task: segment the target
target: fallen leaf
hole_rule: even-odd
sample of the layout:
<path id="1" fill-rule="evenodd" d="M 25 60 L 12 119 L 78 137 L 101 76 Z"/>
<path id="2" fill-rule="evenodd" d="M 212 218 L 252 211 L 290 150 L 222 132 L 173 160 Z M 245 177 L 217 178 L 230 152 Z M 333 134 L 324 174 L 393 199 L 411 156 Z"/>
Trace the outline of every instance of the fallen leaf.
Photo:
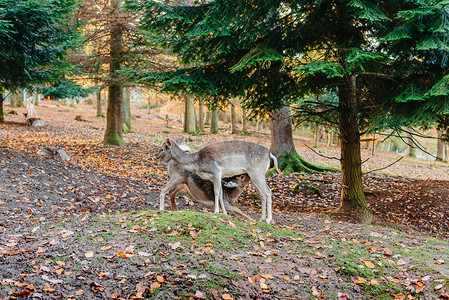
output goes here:
<path id="1" fill-rule="evenodd" d="M 222 294 L 222 296 L 223 300 L 233 300 L 234 299 L 231 295 L 227 294 Z"/>
<path id="2" fill-rule="evenodd" d="M 181 246 L 181 243 L 178 241 L 179 242 L 175 242 L 175 243 L 171 245 L 171 249 L 174 250 L 175 250 Z"/>
<path id="3" fill-rule="evenodd" d="M 101 247 L 100 250 L 105 251 L 106 251 L 112 248 L 113 247 L 109 245 L 107 246 Z"/>
<path id="4" fill-rule="evenodd" d="M 92 258 L 94 254 L 92 251 L 88 251 L 90 252 L 86 252 L 85 255 L 86 258 Z"/>
<path id="5" fill-rule="evenodd" d="M 47 292 L 51 292 L 55 291 L 55 289 L 49 286 L 44 286 L 43 291 Z"/>
<path id="6" fill-rule="evenodd" d="M 365 266 L 371 269 L 374 269 L 375 267 L 375 266 L 372 262 L 368 261 L 363 262 L 365 263 Z"/>
<path id="7" fill-rule="evenodd" d="M 372 279 L 370 282 L 371 285 L 378 285 L 379 283 L 376 279 Z"/>
<path id="8" fill-rule="evenodd" d="M 74 293 L 79 296 L 83 295 L 84 293 L 85 292 L 81 289 L 78 290 Z"/>
<path id="9" fill-rule="evenodd" d="M 164 277 L 160 275 L 159 274 L 156 278 L 159 283 L 164 283 L 165 281 Z"/>

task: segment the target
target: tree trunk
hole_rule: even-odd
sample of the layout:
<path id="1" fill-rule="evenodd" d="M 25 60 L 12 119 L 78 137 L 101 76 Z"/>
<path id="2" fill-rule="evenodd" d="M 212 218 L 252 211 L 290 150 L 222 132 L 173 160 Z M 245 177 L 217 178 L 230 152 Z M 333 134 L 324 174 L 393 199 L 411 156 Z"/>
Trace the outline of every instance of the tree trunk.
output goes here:
<path id="1" fill-rule="evenodd" d="M 246 116 L 246 109 L 243 109 L 242 116 L 242 125 L 243 129 L 242 129 L 244 133 L 248 132 L 248 126 Z"/>
<path id="2" fill-rule="evenodd" d="M 357 107 L 356 80 L 355 75 L 348 75 L 347 82 L 340 85 L 338 89 L 340 121 L 341 151 L 341 203 L 338 212 L 348 215 L 359 222 L 367 224 L 372 223 L 373 215 L 367 206 L 363 187 L 361 162 L 360 136 L 357 117 L 358 112 Z"/>
<path id="3" fill-rule="evenodd" d="M 235 104 L 231 103 L 231 132 L 232 134 L 236 134 L 237 132 L 237 121 L 235 108 Z"/>
<path id="4" fill-rule="evenodd" d="M 39 105 L 39 93 L 36 93 L 35 96 L 35 101 L 34 105 L 37 106 Z"/>
<path id="5" fill-rule="evenodd" d="M 96 94 L 96 116 L 98 117 L 102 117 L 103 115 L 102 103 L 101 98 L 101 90 L 97 93 Z"/>
<path id="6" fill-rule="evenodd" d="M 286 106 L 283 108 L 275 111 L 270 114 L 272 120 L 271 125 L 271 142 L 270 151 L 274 153 L 278 157 L 280 168 L 287 174 L 294 172 L 301 172 L 305 171 L 308 172 L 330 170 L 330 169 L 319 167 L 305 160 L 297 153 L 294 142 L 293 135 L 293 129 L 290 114 L 290 108 Z"/>
<path id="7" fill-rule="evenodd" d="M 20 91 L 18 90 L 13 93 L 12 92 L 11 101 L 11 107 L 15 108 L 18 107 L 22 107 L 23 105 L 23 91 Z"/>
<path id="8" fill-rule="evenodd" d="M 184 128 L 184 132 L 187 133 L 192 134 L 196 133 L 196 125 L 195 110 L 193 98 L 191 95 L 185 94 L 184 95 L 185 109 Z"/>
<path id="9" fill-rule="evenodd" d="M 408 145 L 408 156 L 416 158 L 416 144 L 413 138 L 413 135 L 409 132 L 407 132 L 407 136 L 406 140 Z M 411 129 L 406 130 L 409 131 L 411 131 Z"/>
<path id="10" fill-rule="evenodd" d="M 327 145 L 328 147 L 332 147 L 333 143 L 333 131 L 331 127 L 328 131 L 328 138 Z"/>
<path id="11" fill-rule="evenodd" d="M 210 132 L 213 134 L 217 134 L 219 133 L 218 126 L 218 111 L 217 109 L 213 109 L 211 112 L 211 123 Z"/>
<path id="12" fill-rule="evenodd" d="M 293 129 L 290 117 L 290 109 L 287 105 L 285 107 L 276 111 L 271 113 L 271 117 L 273 121 L 271 128 L 271 142 L 270 151 L 277 155 L 278 157 L 282 157 L 288 154 L 297 153 L 295 147 L 293 137 Z"/>
<path id="13" fill-rule="evenodd" d="M 0 92 L 0 123 L 3 123 L 4 121 L 4 115 L 3 104 L 4 100 L 3 96 L 3 92 Z"/>
<path id="14" fill-rule="evenodd" d="M 127 128 L 126 127 L 125 132 L 129 132 L 130 131 L 132 127 L 131 122 L 131 112 L 130 103 L 131 91 L 130 87 L 124 87 L 123 90 L 123 104 L 122 102 L 123 108 L 123 121 Z"/>
<path id="15" fill-rule="evenodd" d="M 314 136 L 314 143 L 313 148 L 318 148 L 319 138 L 319 127 L 318 123 L 313 124 L 315 125 Z"/>
<path id="16" fill-rule="evenodd" d="M 107 115 L 106 126 L 103 140 L 104 144 L 122 146 L 125 144 L 123 137 L 123 124 L 122 101 L 122 84 L 118 72 L 121 68 L 122 61 L 123 39 L 123 34 L 121 26 L 118 22 L 112 22 L 110 30 L 111 37 L 110 40 L 110 82 L 108 88 L 109 93 L 108 94 Z M 111 0 L 111 7 L 115 10 L 120 10 L 120 0 Z"/>
<path id="17" fill-rule="evenodd" d="M 204 109 L 203 100 L 199 100 L 199 116 L 198 120 L 199 130 L 200 132 L 204 132 Z"/>

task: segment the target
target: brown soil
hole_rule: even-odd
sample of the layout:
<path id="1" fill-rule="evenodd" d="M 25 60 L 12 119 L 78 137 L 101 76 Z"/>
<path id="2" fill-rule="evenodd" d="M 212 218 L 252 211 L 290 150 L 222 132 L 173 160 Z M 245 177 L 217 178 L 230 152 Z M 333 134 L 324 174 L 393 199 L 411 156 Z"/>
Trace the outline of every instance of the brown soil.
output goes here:
<path id="1" fill-rule="evenodd" d="M 59 268 L 54 268 L 56 257 L 63 257 L 76 242 L 70 237 L 72 233 L 50 228 L 49 224 L 56 223 L 68 217 L 78 217 L 90 214 L 111 214 L 130 211 L 157 209 L 159 188 L 167 181 L 166 166 L 156 161 L 155 157 L 159 144 L 167 137 L 176 137 L 182 135 L 179 123 L 173 122 L 172 128 L 165 128 L 165 120 L 156 113 L 147 116 L 144 110 L 135 109 L 134 132 L 126 136 L 127 146 L 123 148 L 105 146 L 101 144 L 104 120 L 93 117 L 93 110 L 86 105 L 75 109 L 43 102 L 37 109 L 47 125 L 42 128 L 27 127 L 23 122 L 21 115 L 23 108 L 18 109 L 20 115 L 7 115 L 5 124 L 0 124 L 0 220 L 0 262 L 2 285 L 7 286 L 11 285 L 6 279 L 16 282 L 22 277 L 34 276 L 32 282 L 41 288 L 61 284 L 52 276 Z M 445 239 L 449 239 L 449 186 L 447 181 L 426 179 L 424 180 L 377 174 L 372 174 L 365 177 L 367 200 L 376 217 L 376 224 L 391 226 L 415 235 L 433 235 Z M 330 220 L 322 215 L 339 205 L 339 173 L 326 173 L 321 174 L 303 174 L 279 175 L 268 179 L 273 192 L 274 219 L 278 225 L 297 229 L 306 228 L 311 241 L 315 232 L 321 232 L 330 226 L 342 236 L 352 236 L 354 228 L 360 232 L 365 229 L 354 224 L 350 226 L 342 220 Z M 84 250 L 82 246 L 72 260 L 80 259 L 83 267 L 62 283 L 63 287 L 49 294 L 56 299 L 109 299 L 134 294 L 124 288 L 110 288 L 107 293 L 98 293 L 99 282 L 92 279 L 100 272 L 106 272 L 97 264 L 83 263 Z M 196 147 L 217 141 L 232 139 L 245 139 L 255 141 L 268 146 L 267 133 L 231 136 L 226 133 L 228 125 L 222 124 L 222 133 L 218 136 L 206 135 L 192 138 L 190 145 Z M 243 210 L 258 219 L 260 204 L 254 190 L 249 186 L 237 203 Z M 0 297 L 7 299 L 14 297 L 33 299 L 50 299 L 41 291 L 37 292 L 30 289 L 22 295 L 12 293 L 10 288 L 0 287 Z M 54 157 L 37 155 L 37 151 L 44 146 L 66 150 L 72 159 L 69 163 Z M 248 288 L 246 283 L 236 282 L 235 286 L 245 291 L 241 299 L 273 299 L 277 298 Z M 180 194 L 178 198 L 179 209 L 206 210 Z M 121 278 L 120 272 L 134 272 L 129 269 L 121 270 L 119 265 L 115 263 L 108 268 L 118 268 L 110 283 L 118 282 Z M 323 195 L 316 194 L 303 184 L 303 180 L 317 187 Z M 92 235 L 89 227 L 80 222 L 80 231 L 87 236 Z M 295 271 L 308 273 L 317 271 L 309 266 Z M 434 172 L 447 171 L 445 166 L 437 165 Z M 178 296 L 167 292 L 164 299 L 173 299 Z M 81 115 L 86 122 L 74 121 L 75 115 Z M 79 289 L 84 289 L 84 296 L 76 294 Z M 44 254 L 36 255 L 39 249 L 46 249 Z M 300 259 L 296 258 L 295 264 L 305 265 Z M 38 233 L 47 238 L 43 243 L 42 237 L 36 238 Z M 46 257 L 53 262 L 42 264 Z M 256 268 L 260 262 L 255 261 L 251 267 Z M 167 247 L 157 244 L 153 249 Z M 27 290 L 18 286 L 15 291 Z M 126 240 L 115 243 L 130 243 Z M 280 272 L 270 268 L 270 272 Z M 284 289 L 279 282 L 279 290 Z M 284 268 L 289 269 L 287 262 Z"/>

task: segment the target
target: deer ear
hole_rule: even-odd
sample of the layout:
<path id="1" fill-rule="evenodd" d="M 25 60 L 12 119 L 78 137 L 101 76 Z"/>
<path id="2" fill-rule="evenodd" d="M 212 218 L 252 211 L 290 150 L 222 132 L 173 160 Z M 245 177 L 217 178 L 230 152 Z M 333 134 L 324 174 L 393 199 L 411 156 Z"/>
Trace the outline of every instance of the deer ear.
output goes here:
<path id="1" fill-rule="evenodd" d="M 171 147 L 171 141 L 168 137 L 166 141 L 166 142 L 169 147 Z"/>
<path id="2" fill-rule="evenodd" d="M 183 143 L 184 139 L 184 137 L 179 137 L 181 138 L 176 139 L 174 142 L 178 144 L 178 145 Z"/>

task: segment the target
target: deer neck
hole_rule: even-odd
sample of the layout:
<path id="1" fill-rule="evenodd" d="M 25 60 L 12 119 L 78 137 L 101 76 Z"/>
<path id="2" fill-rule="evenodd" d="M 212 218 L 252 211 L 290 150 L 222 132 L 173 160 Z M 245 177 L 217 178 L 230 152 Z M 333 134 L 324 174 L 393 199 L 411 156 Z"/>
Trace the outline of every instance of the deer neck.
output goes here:
<path id="1" fill-rule="evenodd" d="M 198 154 L 196 153 L 188 153 L 179 148 L 179 146 L 175 145 L 173 145 L 171 150 L 172 154 L 172 159 L 176 162 L 183 168 L 189 171 L 193 172 L 196 170 L 195 165 L 198 160 Z"/>

